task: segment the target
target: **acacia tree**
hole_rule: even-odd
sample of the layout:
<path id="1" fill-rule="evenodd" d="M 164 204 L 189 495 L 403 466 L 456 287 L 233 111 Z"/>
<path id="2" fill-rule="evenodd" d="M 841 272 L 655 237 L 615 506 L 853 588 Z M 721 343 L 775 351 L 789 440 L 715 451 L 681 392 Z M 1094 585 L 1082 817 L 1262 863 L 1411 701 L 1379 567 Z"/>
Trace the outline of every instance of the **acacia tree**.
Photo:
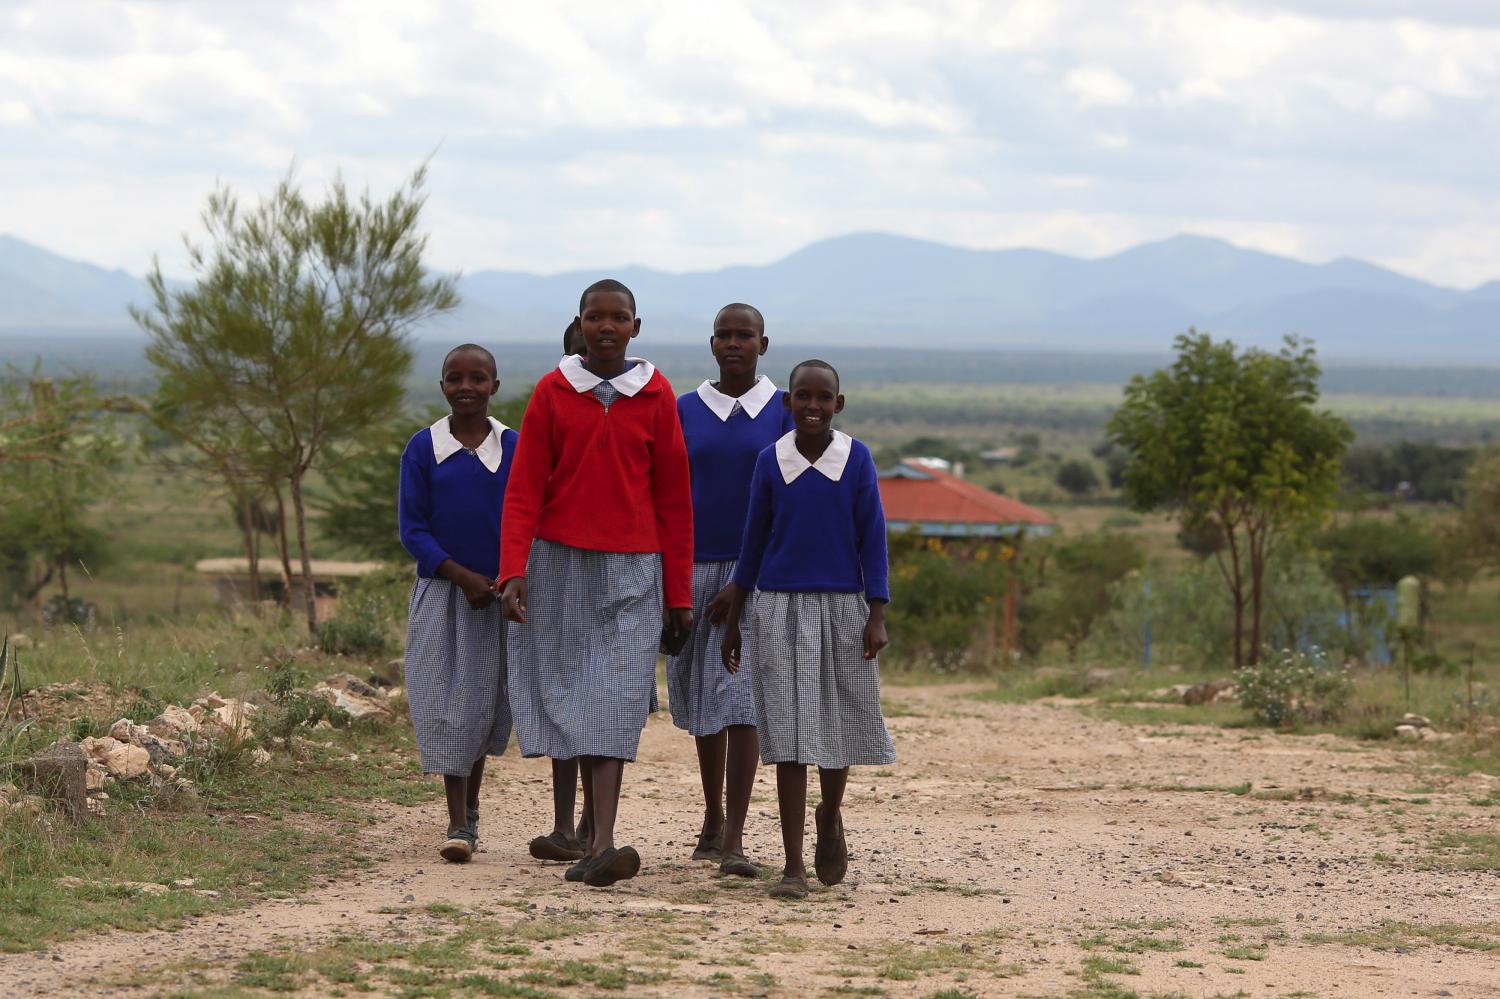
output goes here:
<path id="1" fill-rule="evenodd" d="M 169 285 L 157 263 L 148 279 L 153 298 L 151 308 L 131 312 L 150 338 L 146 356 L 158 373 L 157 408 L 224 413 L 254 452 L 242 463 L 284 483 L 291 503 L 309 630 L 316 630 L 313 581 L 307 535 L 305 482 L 312 468 L 334 466 L 359 443 L 360 435 L 400 406 L 411 359 L 408 337 L 413 327 L 459 303 L 452 278 L 431 276 L 421 264 L 426 241 L 419 226 L 425 166 L 385 200 L 351 196 L 341 180 L 335 180 L 322 200 L 308 200 L 289 176 L 251 210 L 242 212 L 235 194 L 221 187 L 210 196 L 202 216 L 208 245 L 188 243 L 188 261 L 195 280 L 182 289 Z"/>
<path id="2" fill-rule="evenodd" d="M 0 524 L 0 568 L 5 589 L 21 603 L 39 604 L 42 591 L 55 580 L 66 603 L 70 597 L 68 574 L 70 565 L 97 565 L 107 550 L 107 536 L 90 522 L 89 509 L 109 491 L 123 445 L 106 415 L 117 401 L 98 394 L 91 380 L 81 377 L 45 378 L 35 369 L 29 377 L 11 368 L 0 381 Z"/>
<path id="3" fill-rule="evenodd" d="M 1337 495 L 1340 460 L 1353 435 L 1344 420 L 1317 407 L 1319 369 L 1312 346 L 1291 336 L 1277 354 L 1255 349 L 1237 351 L 1232 341 L 1215 342 L 1209 334 L 1192 329 L 1175 339 L 1177 358 L 1171 367 L 1133 378 L 1107 432 L 1130 456 L 1123 478 L 1124 494 L 1135 509 L 1173 511 L 1187 532 L 1222 542 L 1210 548 L 1232 599 L 1235 668 L 1260 662 L 1267 563 L 1278 547 L 1329 511 Z"/>

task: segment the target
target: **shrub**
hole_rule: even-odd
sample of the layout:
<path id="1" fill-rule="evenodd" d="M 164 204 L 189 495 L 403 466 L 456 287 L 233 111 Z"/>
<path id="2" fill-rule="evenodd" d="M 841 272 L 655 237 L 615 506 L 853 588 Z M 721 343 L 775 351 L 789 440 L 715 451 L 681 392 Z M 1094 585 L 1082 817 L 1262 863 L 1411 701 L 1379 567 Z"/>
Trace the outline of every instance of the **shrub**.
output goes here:
<path id="1" fill-rule="evenodd" d="M 912 535 L 894 535 L 890 538 L 892 599 L 888 619 L 894 657 L 913 665 L 919 664 L 943 672 L 954 672 L 973 661 L 980 629 L 999 619 L 1010 569 L 1001 551 L 982 541 L 973 552 L 961 555 L 950 552 L 940 541 Z"/>
<path id="2" fill-rule="evenodd" d="M 1240 703 L 1264 724 L 1275 727 L 1285 727 L 1304 722 L 1325 722 L 1338 720 L 1345 711 L 1353 691 L 1353 679 L 1347 667 L 1331 665 L 1324 650 L 1313 648 L 1306 652 L 1286 649 L 1276 653 L 1267 652 L 1259 665 L 1242 669 L 1236 675 L 1237 692 Z"/>
<path id="3" fill-rule="evenodd" d="M 407 566 L 388 566 L 358 580 L 346 588 L 341 595 L 334 615 L 320 624 L 318 635 L 320 647 L 328 653 L 381 656 L 398 647 L 411 585 L 411 569 Z"/>
<path id="4" fill-rule="evenodd" d="M 292 748 L 291 737 L 298 728 L 310 728 L 325 720 L 332 726 L 341 728 L 348 727 L 351 720 L 347 712 L 322 698 L 311 694 L 305 689 L 309 681 L 308 674 L 291 659 L 286 659 L 270 667 L 265 689 L 272 703 L 264 708 L 256 723 L 257 733 L 267 745 L 285 744 L 288 749 Z"/>

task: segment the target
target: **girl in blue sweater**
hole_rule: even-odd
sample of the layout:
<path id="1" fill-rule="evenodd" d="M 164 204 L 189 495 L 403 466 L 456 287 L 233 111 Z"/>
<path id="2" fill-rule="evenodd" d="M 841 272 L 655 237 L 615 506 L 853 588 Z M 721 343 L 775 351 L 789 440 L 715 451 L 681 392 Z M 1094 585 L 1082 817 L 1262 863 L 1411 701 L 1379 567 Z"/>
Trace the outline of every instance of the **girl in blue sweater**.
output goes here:
<path id="1" fill-rule="evenodd" d="M 718 381 L 707 381 L 678 399 L 677 406 L 690 461 L 694 523 L 693 606 L 696 625 L 682 652 L 667 662 L 671 714 L 675 724 L 695 737 L 705 804 L 703 823 L 692 859 L 717 861 L 721 873 L 755 878 L 759 870 L 745 858 L 742 836 L 757 765 L 756 715 L 750 670 L 729 673 L 722 668 L 720 646 L 732 595 L 729 585 L 740 549 L 753 474 L 758 455 L 793 427 L 781 390 L 756 369 L 769 344 L 759 310 L 737 302 L 721 309 L 715 318 L 709 345 L 720 372 Z"/>
<path id="2" fill-rule="evenodd" d="M 487 415 L 489 402 L 499 386 L 494 357 L 483 347 L 468 343 L 453 349 L 444 360 L 440 385 L 452 413 L 412 436 L 401 458 L 398 513 L 401 543 L 416 561 L 416 576 L 409 608 L 405 664 L 406 693 L 424 772 L 444 775 L 449 827 L 439 852 L 445 861 L 469 861 L 477 845 L 478 803 L 486 756 L 504 752 L 511 728 L 506 682 L 504 624 L 492 587 L 497 575 L 501 509 L 518 434 Z"/>
<path id="3" fill-rule="evenodd" d="M 741 670 L 741 619 L 747 596 L 754 591 L 749 643 L 762 761 L 777 766 L 778 801 L 786 861 L 782 880 L 770 890 L 773 897 L 801 899 L 808 893 L 803 850 L 808 765 L 819 769 L 822 800 L 816 810 L 815 872 L 824 885 L 839 884 L 847 870 L 847 848 L 841 813 L 849 766 L 893 764 L 896 753 L 882 716 L 877 654 L 888 643 L 883 613 L 888 599 L 886 531 L 875 466 L 867 446 L 832 428 L 833 417 L 845 407 L 836 371 L 823 360 L 798 363 L 791 373 L 785 402 L 796 427 L 759 455 L 752 480 L 750 501 L 721 650 L 727 671 Z"/>

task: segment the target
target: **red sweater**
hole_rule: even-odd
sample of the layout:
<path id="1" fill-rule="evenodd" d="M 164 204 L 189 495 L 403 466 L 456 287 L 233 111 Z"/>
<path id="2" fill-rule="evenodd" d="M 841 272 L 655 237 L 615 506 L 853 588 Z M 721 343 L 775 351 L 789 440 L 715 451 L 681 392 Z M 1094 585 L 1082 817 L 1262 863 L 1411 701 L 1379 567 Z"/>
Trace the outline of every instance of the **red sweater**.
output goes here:
<path id="1" fill-rule="evenodd" d="M 523 575 L 534 537 L 581 549 L 620 552 L 661 552 L 665 606 L 672 608 L 690 608 L 693 535 L 689 464 L 673 391 L 667 379 L 656 370 L 634 395 L 620 395 L 607 411 L 590 391 L 578 391 L 560 369 L 541 377 L 528 404 L 504 499 L 500 551 L 499 582 Z"/>

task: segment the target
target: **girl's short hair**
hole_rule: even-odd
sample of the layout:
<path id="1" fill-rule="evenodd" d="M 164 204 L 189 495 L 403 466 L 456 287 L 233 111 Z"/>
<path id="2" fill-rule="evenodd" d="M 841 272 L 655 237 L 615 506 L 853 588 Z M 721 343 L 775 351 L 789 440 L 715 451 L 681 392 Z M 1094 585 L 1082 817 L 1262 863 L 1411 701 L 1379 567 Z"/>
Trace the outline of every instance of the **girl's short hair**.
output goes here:
<path id="1" fill-rule="evenodd" d="M 482 354 L 488 361 L 492 374 L 498 377 L 498 366 L 492 353 L 482 346 L 472 343 L 465 343 L 452 348 L 444 357 L 442 369 L 446 370 L 448 364 L 454 355 L 466 351 L 473 351 Z"/>
<path id="2" fill-rule="evenodd" d="M 580 316 L 585 309 L 585 304 L 589 295 L 598 292 L 623 294 L 629 302 L 632 315 L 636 313 L 636 303 L 634 295 L 628 287 L 616 279 L 602 279 L 592 284 L 580 295 L 579 312 Z"/>
<path id="3" fill-rule="evenodd" d="M 837 371 L 831 364 L 820 359 L 809 359 L 800 362 L 794 366 L 788 378 L 787 387 L 790 389 L 799 371 L 804 368 L 817 368 L 829 371 L 835 379 L 836 390 L 841 389 L 841 382 Z"/>

